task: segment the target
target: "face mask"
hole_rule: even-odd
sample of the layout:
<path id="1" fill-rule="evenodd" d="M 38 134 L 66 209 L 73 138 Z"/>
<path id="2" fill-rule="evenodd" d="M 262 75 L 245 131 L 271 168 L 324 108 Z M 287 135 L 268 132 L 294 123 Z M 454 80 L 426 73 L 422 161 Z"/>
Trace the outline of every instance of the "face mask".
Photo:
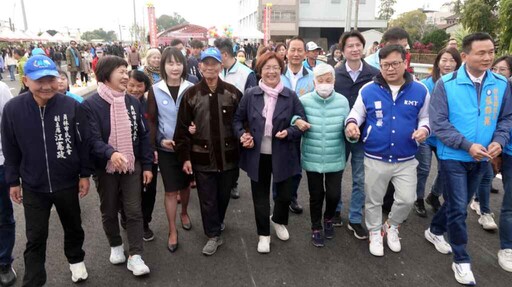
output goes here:
<path id="1" fill-rule="evenodd" d="M 241 63 L 245 63 L 246 58 L 241 56 L 240 56 L 236 58 L 238 59 L 237 60 Z"/>
<path id="2" fill-rule="evenodd" d="M 321 97 L 325 99 L 326 98 L 330 95 L 334 89 L 334 84 L 317 84 L 315 89 L 316 91 Z"/>
<path id="3" fill-rule="evenodd" d="M 186 57 L 187 56 L 187 52 L 186 49 L 182 49 L 181 51 L 184 56 Z"/>

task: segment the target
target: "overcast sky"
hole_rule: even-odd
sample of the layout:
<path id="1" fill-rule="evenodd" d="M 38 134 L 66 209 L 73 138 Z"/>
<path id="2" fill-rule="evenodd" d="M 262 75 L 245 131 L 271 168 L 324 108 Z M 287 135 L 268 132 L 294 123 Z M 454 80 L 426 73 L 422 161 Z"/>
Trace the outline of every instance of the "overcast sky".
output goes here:
<path id="1" fill-rule="evenodd" d="M 53 29 L 64 32 L 68 29 L 73 30 L 80 28 L 80 32 L 96 29 L 101 27 L 106 30 L 114 30 L 118 32 L 120 26 L 130 26 L 133 22 L 133 0 L 24 0 L 29 30 L 35 32 L 44 31 L 48 29 Z M 236 14 L 238 10 L 238 0 L 152 0 L 156 9 L 157 16 L 176 12 L 182 16 L 191 23 L 201 25 L 208 28 L 214 25 L 218 27 L 230 24 L 236 27 Z M 10 17 L 14 22 L 17 28 L 23 28 L 20 0 L 0 0 L 0 21 L 8 21 Z M 400 13 L 419 8 L 428 2 L 429 8 L 435 9 L 448 0 L 398 0 L 395 9 Z M 147 10 L 145 4 L 148 0 L 136 0 L 137 23 L 147 23 Z"/>

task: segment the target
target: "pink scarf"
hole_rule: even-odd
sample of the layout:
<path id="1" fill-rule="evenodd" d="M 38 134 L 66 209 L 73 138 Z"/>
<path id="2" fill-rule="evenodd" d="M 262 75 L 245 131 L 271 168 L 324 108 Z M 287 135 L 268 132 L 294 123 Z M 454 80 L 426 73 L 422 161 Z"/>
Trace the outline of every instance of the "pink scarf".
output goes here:
<path id="1" fill-rule="evenodd" d="M 279 93 L 282 92 L 284 87 L 281 81 L 278 84 L 274 89 L 264 84 L 260 79 L 259 86 L 268 97 L 262 112 L 263 116 L 266 118 L 265 125 L 265 129 L 264 136 L 272 136 L 273 125 L 272 122 L 273 116 L 275 109 Z"/>
<path id="2" fill-rule="evenodd" d="M 112 174 L 116 172 L 123 173 L 131 173 L 135 170 L 134 166 L 135 160 L 133 149 L 131 124 L 125 102 L 125 93 L 115 91 L 99 81 L 97 91 L 101 98 L 110 104 L 110 117 L 111 131 L 109 137 L 108 144 L 112 146 L 117 151 L 126 157 L 128 161 L 127 166 L 127 170 L 117 170 L 109 159 L 106 168 L 107 173 L 111 173 Z"/>

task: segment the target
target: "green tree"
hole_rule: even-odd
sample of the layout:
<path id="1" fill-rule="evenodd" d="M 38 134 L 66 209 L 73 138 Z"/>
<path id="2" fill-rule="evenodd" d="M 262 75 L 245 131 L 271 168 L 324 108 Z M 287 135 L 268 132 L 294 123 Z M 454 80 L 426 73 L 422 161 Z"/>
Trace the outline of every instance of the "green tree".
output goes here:
<path id="1" fill-rule="evenodd" d="M 52 36 L 53 36 L 58 33 L 58 31 L 52 29 L 45 31 Z"/>
<path id="2" fill-rule="evenodd" d="M 395 9 L 393 8 L 397 1 L 398 0 L 381 0 L 378 17 L 378 19 L 383 20 L 390 20 L 394 13 L 395 13 Z"/>
<path id="3" fill-rule="evenodd" d="M 434 46 L 434 50 L 437 52 L 443 48 L 446 44 L 450 37 L 450 34 L 446 33 L 446 31 L 441 29 L 435 29 L 425 34 L 421 41 L 423 44 L 427 44 L 432 43 Z"/>
<path id="4" fill-rule="evenodd" d="M 168 15 L 164 14 L 157 18 L 156 22 L 158 31 L 163 31 L 169 28 L 177 25 L 182 24 L 189 23 L 182 16 L 175 12 L 174 13 L 173 15 Z"/>
<path id="5" fill-rule="evenodd" d="M 89 41 L 95 39 L 101 39 L 105 41 L 113 41 L 117 40 L 117 37 L 114 31 L 106 31 L 101 28 L 91 31 L 87 31 L 83 33 L 82 32 L 81 38 L 86 41 Z"/>
<path id="6" fill-rule="evenodd" d="M 462 0 L 453 0 L 452 3 L 452 8 L 451 12 L 455 14 L 455 15 L 459 15 L 461 14 L 462 6 L 463 5 Z"/>
<path id="7" fill-rule="evenodd" d="M 389 27 L 400 27 L 404 29 L 409 33 L 410 39 L 413 43 L 420 40 L 423 36 L 427 30 L 428 26 L 426 24 L 426 20 L 427 16 L 422 11 L 418 10 L 413 10 L 399 15 L 396 19 L 392 20 L 389 24 Z"/>
<path id="8" fill-rule="evenodd" d="M 501 0 L 499 10 L 500 42 L 501 52 L 508 51 L 509 54 L 512 50 L 512 0 Z"/>
<path id="9" fill-rule="evenodd" d="M 461 21 L 462 25 L 466 28 L 471 32 L 488 32 L 492 37 L 496 35 L 497 26 L 498 22 L 497 16 L 498 0 L 466 0 L 462 7 Z"/>

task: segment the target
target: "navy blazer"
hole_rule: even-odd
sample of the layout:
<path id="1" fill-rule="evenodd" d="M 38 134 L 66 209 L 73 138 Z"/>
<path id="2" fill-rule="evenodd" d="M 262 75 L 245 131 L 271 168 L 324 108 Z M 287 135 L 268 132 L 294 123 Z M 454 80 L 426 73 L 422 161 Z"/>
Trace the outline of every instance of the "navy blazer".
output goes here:
<path id="1" fill-rule="evenodd" d="M 278 97 L 273 117 L 272 160 L 272 172 L 274 182 L 280 182 L 285 180 L 294 175 L 301 173 L 299 145 L 297 143 L 300 139 L 303 133 L 295 126 L 290 125 L 292 117 L 296 115 L 300 116 L 302 119 L 306 119 L 304 109 L 295 92 L 285 87 Z M 261 144 L 263 138 L 265 126 L 265 118 L 262 114 L 264 106 L 264 94 L 259 85 L 246 90 L 242 99 L 238 106 L 233 123 L 234 132 L 238 139 L 247 131 L 250 132 L 254 140 L 254 147 L 250 149 L 241 147 L 240 167 L 244 170 L 253 181 L 258 181 Z M 288 134 L 287 138 L 281 140 L 275 137 L 276 133 L 283 130 L 287 130 Z"/>

